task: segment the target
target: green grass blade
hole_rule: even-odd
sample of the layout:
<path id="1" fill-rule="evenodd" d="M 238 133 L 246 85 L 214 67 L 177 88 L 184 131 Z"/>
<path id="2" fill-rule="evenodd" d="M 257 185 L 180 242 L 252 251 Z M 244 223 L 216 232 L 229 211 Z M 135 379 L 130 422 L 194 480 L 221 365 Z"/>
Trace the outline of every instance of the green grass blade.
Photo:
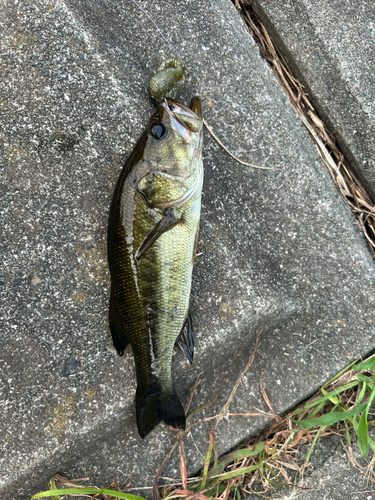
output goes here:
<path id="1" fill-rule="evenodd" d="M 215 496 L 218 496 L 222 494 L 226 489 L 227 488 L 227 484 L 219 484 L 217 487 L 217 495 Z"/>
<path id="2" fill-rule="evenodd" d="M 263 457 L 261 456 L 259 456 L 259 461 L 258 463 L 259 467 L 262 477 L 264 477 L 264 466 Z"/>
<path id="3" fill-rule="evenodd" d="M 322 401 L 309 415 L 310 419 L 312 419 L 324 406 L 327 402 L 326 401 Z"/>
<path id="4" fill-rule="evenodd" d="M 367 416 L 371 406 L 373 400 L 375 396 L 375 387 L 374 387 L 371 393 L 367 402 L 366 415 Z"/>
<path id="5" fill-rule="evenodd" d="M 212 453 L 214 445 L 214 440 L 215 442 L 214 435 L 209 431 L 208 430 L 209 438 L 209 445 L 208 447 L 206 456 L 202 475 L 202 479 L 200 487 L 200 489 L 204 489 L 206 485 L 208 474 L 209 467 L 211 460 Z"/>
<path id="6" fill-rule="evenodd" d="M 270 473 L 273 477 L 273 478 L 277 479 L 278 476 L 277 475 L 270 466 L 269 464 L 265 463 L 264 466 Z M 275 484 L 268 478 L 267 478 L 264 476 L 265 479 L 272 484 Z"/>
<path id="7" fill-rule="evenodd" d="M 238 450 L 237 450 L 232 454 L 231 459 L 234 460 L 240 460 L 248 457 L 257 455 L 262 452 L 264 447 L 264 442 L 259 442 L 261 443 L 257 443 L 254 450 L 248 449 L 250 448 L 245 448 Z"/>
<path id="8" fill-rule="evenodd" d="M 146 500 L 142 497 L 141 497 L 127 493 L 109 489 L 104 489 L 79 487 L 77 488 L 71 488 L 57 489 L 41 492 L 34 495 L 31 500 L 36 500 L 40 498 L 52 497 L 56 495 L 57 497 L 64 496 L 69 494 L 73 495 L 82 494 L 80 495 L 89 494 L 101 494 L 110 496 L 111 494 L 112 497 L 127 500 Z"/>
<path id="9" fill-rule="evenodd" d="M 358 426 L 357 416 L 353 416 L 348 418 L 348 421 L 352 426 L 355 432 L 357 432 Z"/>
<path id="10" fill-rule="evenodd" d="M 369 377 L 360 373 L 356 375 L 356 376 L 358 380 L 366 383 L 370 391 L 372 391 L 374 387 L 375 377 Z"/>
<path id="11" fill-rule="evenodd" d="M 235 477 L 246 474 L 259 468 L 260 468 L 260 464 L 258 464 L 251 466 L 242 468 L 220 475 L 220 477 L 213 479 L 212 484 L 226 480 Z"/>
<path id="12" fill-rule="evenodd" d="M 341 401 L 340 400 L 335 394 L 330 393 L 327 391 L 326 391 L 322 386 L 321 391 L 325 397 L 326 395 L 332 403 L 336 405 L 337 404 Z"/>
<path id="13" fill-rule="evenodd" d="M 375 452 L 375 443 L 370 437 L 369 435 L 368 439 L 368 443 L 370 447 L 371 447 L 374 452 Z"/>
<path id="14" fill-rule="evenodd" d="M 304 461 L 309 462 L 311 454 L 312 454 L 314 447 L 324 427 L 324 425 L 322 425 L 316 434 L 313 440 L 309 450 Z M 331 413 L 339 406 L 340 400 L 339 398 L 336 398 L 336 402 L 335 405 L 331 411 Z M 332 403 L 332 398 L 330 400 Z M 310 416 L 312 417 L 312 413 Z"/>
<path id="15" fill-rule="evenodd" d="M 215 439 L 213 443 L 214 462 L 213 466 L 210 472 L 209 471 L 209 475 L 212 475 L 212 471 L 216 469 L 218 464 L 218 459 L 217 444 Z"/>
<path id="16" fill-rule="evenodd" d="M 362 388 L 358 396 L 356 403 L 359 404 L 361 403 L 366 391 L 366 386 L 367 388 L 366 382 L 363 382 Z"/>
<path id="17" fill-rule="evenodd" d="M 370 370 L 375 364 L 375 356 L 365 361 L 358 364 L 354 364 L 352 367 L 355 371 L 368 370 Z"/>
<path id="18" fill-rule="evenodd" d="M 309 450 L 304 461 L 309 462 L 313 449 L 324 427 L 325 426 L 321 426 L 315 436 L 313 440 Z"/>
<path id="19" fill-rule="evenodd" d="M 367 458 L 368 454 L 368 436 L 367 415 L 365 410 L 361 415 L 356 433 L 357 434 L 358 442 L 361 454 L 364 458 Z"/>
<path id="20" fill-rule="evenodd" d="M 56 486 L 54 479 L 54 476 L 52 476 L 50 480 L 49 486 L 51 491 L 52 490 L 57 489 Z M 59 500 L 59 497 L 55 496 L 51 496 L 50 499 L 51 500 Z"/>
<path id="21" fill-rule="evenodd" d="M 375 396 L 375 386 L 372 391 L 366 404 L 366 407 L 361 416 L 359 420 L 358 426 L 356 430 L 356 433 L 358 437 L 358 442 L 362 456 L 367 459 L 368 453 L 368 447 L 369 443 L 368 428 L 367 419 L 369 410 L 372 402 Z"/>
<path id="22" fill-rule="evenodd" d="M 213 488 L 206 491 L 206 489 L 203 495 L 207 497 L 211 500 L 214 498 L 218 498 L 226 489 L 227 488 L 227 484 L 226 483 L 224 484 L 218 484 L 213 487 Z M 199 490 L 195 492 L 198 496 L 200 490 Z"/>
<path id="23" fill-rule="evenodd" d="M 332 395 L 336 395 L 354 387 L 358 385 L 359 383 L 360 382 L 355 380 L 338 388 L 333 392 L 329 393 L 329 395 L 327 396 L 323 396 L 308 404 L 304 406 L 295 413 L 298 413 L 310 409 L 324 401 L 327 401 Z"/>
<path id="24" fill-rule="evenodd" d="M 322 425 L 325 426 L 331 425 L 339 421 L 345 420 L 352 416 L 356 415 L 365 409 L 367 405 L 364 402 L 363 404 L 355 405 L 352 409 L 348 411 L 338 412 L 332 412 L 317 418 L 317 419 L 301 421 L 291 419 L 293 423 L 297 424 L 304 428 L 310 428 Z"/>
<path id="25" fill-rule="evenodd" d="M 260 442 L 255 446 L 254 451 L 248 448 L 244 448 L 239 450 L 236 450 L 228 455 L 224 455 L 223 459 L 219 462 L 216 467 L 211 470 L 210 476 L 215 476 L 221 473 L 224 469 L 229 463 L 249 457 L 259 455 L 263 451 L 264 447 L 264 443 Z"/>
<path id="26" fill-rule="evenodd" d="M 217 466 L 212 468 L 210 472 L 210 476 L 215 476 L 221 473 L 223 470 L 231 461 L 230 459 L 226 460 L 223 460 L 218 463 Z"/>

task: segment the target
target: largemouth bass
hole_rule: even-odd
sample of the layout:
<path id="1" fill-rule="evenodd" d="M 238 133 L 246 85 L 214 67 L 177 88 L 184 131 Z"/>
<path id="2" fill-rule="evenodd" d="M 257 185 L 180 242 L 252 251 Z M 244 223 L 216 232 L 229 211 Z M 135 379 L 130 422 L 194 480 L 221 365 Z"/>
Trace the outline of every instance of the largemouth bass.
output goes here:
<path id="1" fill-rule="evenodd" d="M 125 164 L 118 179 L 110 211 L 108 234 L 108 254 L 111 277 L 111 288 L 109 318 L 113 342 L 120 356 L 129 342 L 134 354 L 137 379 L 136 402 L 136 414 L 139 434 L 143 439 L 161 420 L 175 428 L 185 429 L 185 412 L 173 386 L 171 372 L 172 352 L 177 339 L 191 363 L 193 359 L 194 341 L 189 312 L 189 303 L 192 271 L 197 244 L 203 179 L 202 150 L 203 129 L 201 103 L 199 97 L 193 97 L 189 108 L 167 98 L 160 104 Z"/>

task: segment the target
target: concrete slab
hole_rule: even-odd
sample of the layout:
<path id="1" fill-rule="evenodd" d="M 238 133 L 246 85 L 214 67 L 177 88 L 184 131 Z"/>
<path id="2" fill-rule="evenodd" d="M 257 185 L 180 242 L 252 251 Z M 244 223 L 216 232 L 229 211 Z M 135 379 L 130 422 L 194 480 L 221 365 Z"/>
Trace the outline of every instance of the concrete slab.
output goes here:
<path id="1" fill-rule="evenodd" d="M 375 156 L 373 142 L 375 131 L 375 56 L 374 48 L 375 30 L 375 8 L 372 0 L 328 0 L 317 1 L 311 0 L 286 0 L 282 2 L 265 0 L 252 0 L 251 3 L 262 20 L 293 71 L 312 97 L 312 103 L 331 130 L 338 144 L 367 190 L 373 201 L 375 201 Z"/>
<path id="2" fill-rule="evenodd" d="M 1 135 L 2 160 L 1 207 L 2 237 L 0 359 L 0 492 L 4 498 L 22 500 L 46 486 L 48 478 L 57 471 L 68 476 L 90 476 L 90 482 L 103 485 L 131 476 L 132 486 L 149 486 L 172 442 L 173 434 L 162 424 L 142 442 L 137 435 L 134 409 L 135 375 L 131 351 L 121 359 L 113 349 L 107 323 L 109 282 L 105 243 L 109 204 L 120 168 L 153 110 L 147 95 L 147 83 L 160 58 L 174 55 L 154 26 L 130 0 L 116 2 L 68 0 L 18 2 L 9 0 L 1 5 L 2 122 Z M 259 388 L 261 378 L 276 412 L 283 412 L 304 398 L 353 359 L 374 347 L 375 293 L 374 263 L 355 219 L 337 195 L 309 137 L 290 106 L 230 1 L 218 2 L 174 0 L 159 4 L 141 2 L 187 63 L 192 72 L 182 101 L 200 93 L 204 101 L 206 118 L 223 141 L 240 156 L 254 163 L 273 167 L 269 172 L 239 166 L 206 133 L 204 151 L 205 177 L 199 256 L 193 279 L 192 310 L 197 338 L 196 361 L 191 368 L 178 353 L 173 364 L 177 392 L 186 406 L 197 375 L 203 372 L 201 385 L 193 401 L 194 406 L 209 402 L 218 393 L 217 403 L 202 415 L 214 415 L 225 401 L 253 349 L 257 332 L 263 330 L 257 356 L 233 402 L 233 411 L 242 412 L 263 404 Z M 219 453 L 260 430 L 265 419 L 223 421 L 218 430 Z M 189 437 L 186 444 L 189 473 L 197 471 L 204 462 Z M 201 450 L 208 443 L 205 424 L 193 431 L 194 441 Z M 177 474 L 178 462 L 173 459 L 166 475 Z"/>

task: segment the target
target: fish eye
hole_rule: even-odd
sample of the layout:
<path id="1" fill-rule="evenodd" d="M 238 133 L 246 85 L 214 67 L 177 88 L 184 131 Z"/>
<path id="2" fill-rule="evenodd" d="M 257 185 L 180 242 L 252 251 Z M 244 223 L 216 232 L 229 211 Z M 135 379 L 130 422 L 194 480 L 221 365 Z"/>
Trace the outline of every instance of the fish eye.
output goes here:
<path id="1" fill-rule="evenodd" d="M 160 140 L 164 139 L 166 136 L 166 130 L 165 126 L 161 123 L 156 123 L 152 124 L 149 130 L 150 135 L 154 137 L 155 139 Z"/>

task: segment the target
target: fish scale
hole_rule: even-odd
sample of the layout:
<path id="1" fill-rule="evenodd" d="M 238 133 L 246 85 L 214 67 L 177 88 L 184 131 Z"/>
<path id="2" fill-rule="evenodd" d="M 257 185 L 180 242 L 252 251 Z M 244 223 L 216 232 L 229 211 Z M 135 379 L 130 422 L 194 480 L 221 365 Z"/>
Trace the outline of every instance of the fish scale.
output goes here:
<path id="1" fill-rule="evenodd" d="M 185 416 L 183 408 L 174 390 L 171 372 L 172 355 L 176 339 L 180 338 L 190 362 L 193 356 L 193 339 L 191 330 L 183 330 L 188 316 L 192 270 L 199 224 L 203 170 L 201 158 L 202 138 L 202 118 L 199 98 L 193 98 L 190 109 L 169 99 L 159 106 L 123 168 L 116 186 L 110 212 L 108 236 L 108 253 L 111 277 L 110 321 L 112 335 L 116 349 L 121 355 L 127 344 L 131 344 L 136 364 L 137 384 L 136 399 L 138 431 L 141 437 L 145 437 L 161 420 L 176 428 L 185 428 Z"/>

